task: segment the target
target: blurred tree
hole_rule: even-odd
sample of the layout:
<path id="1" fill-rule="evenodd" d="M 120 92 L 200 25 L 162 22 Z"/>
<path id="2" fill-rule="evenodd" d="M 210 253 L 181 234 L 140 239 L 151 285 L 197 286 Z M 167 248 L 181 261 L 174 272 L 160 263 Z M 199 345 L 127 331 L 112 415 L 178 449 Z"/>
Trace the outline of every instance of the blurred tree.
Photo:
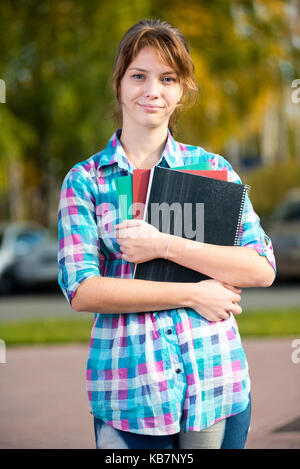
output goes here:
<path id="1" fill-rule="evenodd" d="M 7 208 L 12 218 L 16 220 L 21 220 L 25 218 L 25 207 L 22 200 L 24 189 L 23 165 L 24 149 L 26 146 L 30 147 L 36 143 L 36 135 L 26 123 L 19 119 L 5 106 L 1 106 L 0 111 L 0 201 L 0 212 L 4 214 L 5 208 L 1 203 L 7 199 Z"/>
<path id="2" fill-rule="evenodd" d="M 298 31 L 296 22 L 291 35 L 291 18 L 300 13 L 293 2 L 256 0 L 252 1 L 194 0 L 184 3 L 180 0 L 134 0 L 130 2 L 101 0 L 25 0 L 1 2 L 0 31 L 1 56 L 0 61 L 0 77 L 6 82 L 6 104 L 0 104 L 0 185 L 2 204 L 5 215 L 13 218 L 32 217 L 45 224 L 56 223 L 58 193 L 64 175 L 75 164 L 103 148 L 117 125 L 112 119 L 114 99 L 111 88 L 111 78 L 114 59 L 119 41 L 130 26 L 144 17 L 160 18 L 181 29 L 190 45 L 200 91 L 197 105 L 183 112 L 178 129 L 178 140 L 203 146 L 209 150 L 221 153 L 238 164 L 241 154 L 258 153 L 263 149 L 272 156 L 277 149 L 272 147 L 269 114 L 278 116 L 283 107 L 284 87 L 290 86 L 293 79 L 300 76 Z M 288 136 L 294 138 L 283 111 L 277 127 L 281 129 L 281 143 Z M 22 170 L 13 169 L 7 170 L 7 161 L 14 161 Z M 289 146 L 288 139 L 280 151 L 282 155 Z M 20 189 L 12 197 L 10 189 L 14 186 Z M 21 175 L 16 182 L 17 172 Z"/>
<path id="3" fill-rule="evenodd" d="M 7 1 L 1 6 L 0 28 L 1 55 L 0 76 L 5 80 L 7 88 L 7 107 L 13 115 L 37 136 L 34 148 L 29 148 L 24 140 L 21 152 L 28 167 L 36 169 L 31 176 L 24 168 L 27 183 L 24 197 L 18 203 L 31 205 L 31 216 L 46 224 L 56 222 L 57 201 L 60 182 L 68 169 L 76 162 L 99 150 L 105 144 L 115 127 L 112 117 L 113 113 L 113 99 L 110 82 L 114 57 L 122 32 L 148 13 L 147 0 L 141 1 L 135 0 L 129 3 L 88 0 L 88 2 L 71 0 L 47 1 L 30 0 L 17 2 Z M 13 148 L 7 147 L 1 152 L 6 160 L 7 153 L 13 153 Z M 15 218 L 15 213 L 10 211 L 7 215 Z M 6 188 L 10 187 L 7 180 Z"/>
<path id="4" fill-rule="evenodd" d="M 299 50 L 292 43 L 290 32 L 288 2 L 277 0 L 267 1 L 253 0 L 223 2 L 222 0 L 214 0 L 209 2 L 192 0 L 185 4 L 175 0 L 169 10 L 168 18 L 181 29 L 189 40 L 195 64 L 200 91 L 200 98 L 198 107 L 187 114 L 183 134 L 187 138 L 201 143 L 215 152 L 222 152 L 226 147 L 226 142 L 233 138 L 246 142 L 261 132 L 266 114 L 270 107 L 277 103 L 283 108 L 281 101 L 285 83 L 290 87 L 292 79 L 300 74 Z M 282 75 L 282 63 L 286 64 L 287 73 Z M 172 2 L 163 2 L 166 9 Z"/>

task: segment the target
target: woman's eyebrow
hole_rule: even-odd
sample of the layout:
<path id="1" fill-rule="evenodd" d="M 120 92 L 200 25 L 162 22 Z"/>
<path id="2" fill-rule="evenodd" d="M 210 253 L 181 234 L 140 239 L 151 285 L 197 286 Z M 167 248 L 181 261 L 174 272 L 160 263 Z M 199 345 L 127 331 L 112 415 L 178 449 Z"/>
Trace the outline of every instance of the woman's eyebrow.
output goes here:
<path id="1" fill-rule="evenodd" d="M 128 68 L 128 70 L 133 70 L 145 72 L 149 72 L 150 71 L 142 68 L 136 67 L 130 67 L 132 68 Z M 176 74 L 176 72 L 174 71 L 168 71 L 160 73 L 163 75 L 170 74 Z"/>

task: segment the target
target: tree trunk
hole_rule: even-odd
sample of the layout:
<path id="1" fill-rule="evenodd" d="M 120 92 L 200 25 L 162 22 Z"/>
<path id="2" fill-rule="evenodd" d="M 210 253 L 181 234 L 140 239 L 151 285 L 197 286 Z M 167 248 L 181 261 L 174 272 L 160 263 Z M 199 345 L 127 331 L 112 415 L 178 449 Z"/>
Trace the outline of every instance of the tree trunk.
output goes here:
<path id="1" fill-rule="evenodd" d="M 9 219 L 12 221 L 20 221 L 24 220 L 25 211 L 24 202 L 23 192 L 24 188 L 24 179 L 22 163 L 18 160 L 13 158 L 9 160 L 8 171 L 8 195 L 9 205 Z"/>

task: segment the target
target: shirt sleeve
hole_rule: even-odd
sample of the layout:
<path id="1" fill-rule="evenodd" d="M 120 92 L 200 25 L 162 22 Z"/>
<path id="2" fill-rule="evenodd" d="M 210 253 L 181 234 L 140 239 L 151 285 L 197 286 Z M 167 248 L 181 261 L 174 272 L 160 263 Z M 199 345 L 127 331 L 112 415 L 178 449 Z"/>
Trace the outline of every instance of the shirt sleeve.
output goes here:
<path id="1" fill-rule="evenodd" d="M 246 246 L 255 249 L 261 256 L 265 256 L 274 270 L 275 274 L 277 273 L 276 264 L 272 243 L 270 238 L 261 227 L 259 215 L 255 212 L 247 191 L 245 198 L 245 201 L 242 214 L 239 236 L 239 246 Z M 212 166 L 216 169 L 228 169 L 228 181 L 242 184 L 241 179 L 233 169 L 229 162 L 219 155 L 215 155 L 212 161 Z"/>
<path id="2" fill-rule="evenodd" d="M 265 256 L 273 268 L 276 274 L 277 273 L 275 258 L 272 243 L 270 237 L 266 234 L 261 226 L 259 217 L 254 210 L 248 194 L 246 194 L 245 202 L 243 211 L 242 216 L 240 236 L 240 245 L 250 247 L 256 250 L 260 255 Z"/>
<path id="3" fill-rule="evenodd" d="M 68 302 L 70 303 L 79 285 L 85 280 L 94 276 L 101 276 L 99 263 L 100 243 L 98 235 L 95 208 L 95 198 L 92 193 L 89 182 L 89 178 L 85 177 L 81 169 L 76 166 L 69 171 L 64 180 L 61 189 L 58 210 L 58 282 L 61 289 Z"/>

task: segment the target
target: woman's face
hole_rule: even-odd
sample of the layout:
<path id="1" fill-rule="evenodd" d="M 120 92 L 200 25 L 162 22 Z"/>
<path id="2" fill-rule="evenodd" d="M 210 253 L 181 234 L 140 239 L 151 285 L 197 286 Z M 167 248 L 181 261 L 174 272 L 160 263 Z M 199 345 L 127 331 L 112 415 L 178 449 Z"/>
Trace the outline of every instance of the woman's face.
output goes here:
<path id="1" fill-rule="evenodd" d="M 168 125 L 169 119 L 174 111 L 179 100 L 182 94 L 182 88 L 179 82 L 179 78 L 174 70 L 168 65 L 161 61 L 155 49 L 147 46 L 142 49 L 128 67 L 121 81 L 120 88 L 120 98 L 122 107 L 123 121 L 123 125 L 128 120 L 140 126 L 141 125 L 152 128 Z"/>

